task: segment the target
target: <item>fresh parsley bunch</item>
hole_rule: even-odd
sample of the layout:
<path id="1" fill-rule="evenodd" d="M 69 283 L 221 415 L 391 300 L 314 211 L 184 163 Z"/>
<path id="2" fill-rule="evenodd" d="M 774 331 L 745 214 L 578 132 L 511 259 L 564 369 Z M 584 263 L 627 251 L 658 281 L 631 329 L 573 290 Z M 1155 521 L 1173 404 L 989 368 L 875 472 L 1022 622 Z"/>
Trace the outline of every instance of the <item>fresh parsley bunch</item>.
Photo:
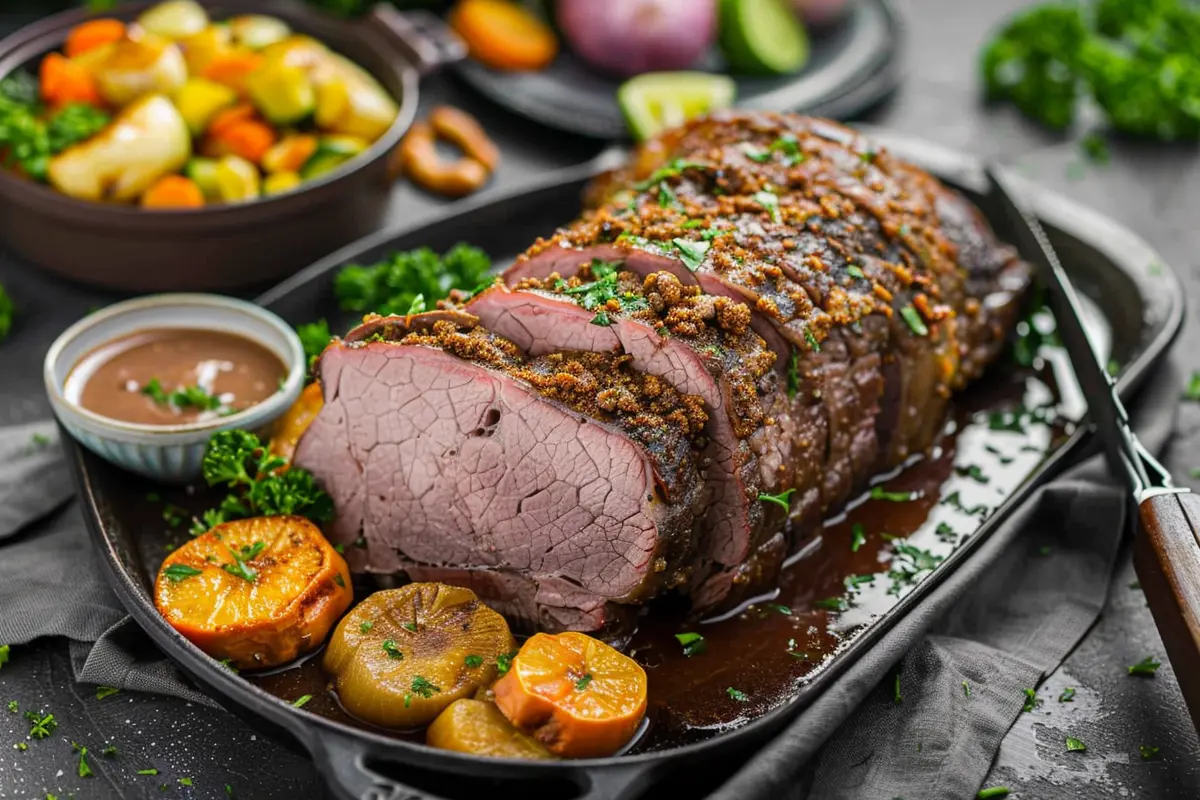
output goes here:
<path id="1" fill-rule="evenodd" d="M 1074 121 L 1079 99 L 1090 95 L 1115 131 L 1163 140 L 1200 139 L 1200 8 L 1183 0 L 1099 0 L 1090 6 L 1062 3 L 1044 3 L 1017 16 L 983 49 L 980 66 L 989 99 L 1012 101 L 1023 113 L 1054 129 L 1066 129 Z"/>
<path id="2" fill-rule="evenodd" d="M 296 515 L 307 517 L 315 522 L 326 522 L 332 519 L 334 510 L 332 499 L 315 482 L 310 472 L 297 467 L 290 467 L 285 459 L 271 454 L 255 434 L 240 430 L 229 430 L 216 433 L 211 437 L 202 462 L 203 477 L 210 486 L 226 485 L 231 491 L 216 508 L 206 511 L 193 523 L 192 532 L 198 535 L 223 522 L 257 516 Z"/>
<path id="3" fill-rule="evenodd" d="M 38 101 L 36 82 L 27 72 L 17 72 L 0 80 L 0 151 L 4 152 L 5 166 L 16 166 L 31 179 L 44 181 L 50 158 L 71 146 L 92 137 L 109 123 L 110 115 L 84 104 L 69 104 L 45 117 Z"/>

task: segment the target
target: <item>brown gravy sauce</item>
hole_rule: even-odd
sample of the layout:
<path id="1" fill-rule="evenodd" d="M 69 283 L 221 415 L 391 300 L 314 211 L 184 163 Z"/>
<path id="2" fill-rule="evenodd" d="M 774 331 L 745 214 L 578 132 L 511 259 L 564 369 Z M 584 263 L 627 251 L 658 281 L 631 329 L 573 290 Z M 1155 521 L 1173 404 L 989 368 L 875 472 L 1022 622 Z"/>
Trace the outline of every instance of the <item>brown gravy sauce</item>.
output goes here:
<path id="1" fill-rule="evenodd" d="M 928 456 L 916 458 L 894 474 L 877 478 L 875 485 L 890 495 L 873 498 L 868 490 L 848 504 L 847 509 L 827 521 L 821 534 L 787 562 L 777 591 L 719 619 L 689 623 L 684 611 L 661 603 L 647 607 L 626 650 L 643 666 L 649 677 L 649 726 L 630 752 L 654 751 L 698 741 L 747 723 L 784 704 L 876 620 L 932 573 L 930 569 L 964 543 L 1068 435 L 1075 404 L 1062 398 L 1049 365 L 1039 372 L 998 364 L 985 379 L 955 399 L 939 442 Z M 385 731 L 352 719 L 340 706 L 316 655 L 296 666 L 245 678 L 288 702 L 312 694 L 305 710 L 355 726 L 412 741 L 424 741 L 423 731 Z M 705 651 L 687 658 L 675 635 L 684 632 L 697 632 L 705 637 Z M 373 587 L 355 584 L 360 598 Z"/>
<path id="2" fill-rule="evenodd" d="M 191 328 L 158 328 L 134 332 L 105 343 L 83 356 L 70 372 L 63 388 L 67 400 L 110 419 L 146 425 L 179 425 L 229 414 L 258 404 L 276 392 L 287 371 L 285 364 L 266 347 L 237 334 Z M 191 386 L 191 401 L 174 392 Z M 161 393 L 151 391 L 151 382 L 157 380 Z"/>

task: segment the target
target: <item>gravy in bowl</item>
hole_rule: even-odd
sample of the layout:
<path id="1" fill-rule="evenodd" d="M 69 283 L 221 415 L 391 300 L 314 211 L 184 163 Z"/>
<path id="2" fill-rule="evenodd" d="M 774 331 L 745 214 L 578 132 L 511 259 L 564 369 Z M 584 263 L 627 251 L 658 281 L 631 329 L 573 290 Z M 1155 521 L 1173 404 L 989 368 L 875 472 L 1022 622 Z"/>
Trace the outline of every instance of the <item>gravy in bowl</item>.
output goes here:
<path id="1" fill-rule="evenodd" d="M 73 366 L 63 388 L 66 399 L 91 412 L 115 420 L 137 424 L 166 426 L 186 424 L 231 414 L 259 404 L 277 391 L 288 372 L 284 363 L 268 348 L 240 335 L 218 331 L 184 328 L 152 328 L 120 336 L 88 352 Z"/>

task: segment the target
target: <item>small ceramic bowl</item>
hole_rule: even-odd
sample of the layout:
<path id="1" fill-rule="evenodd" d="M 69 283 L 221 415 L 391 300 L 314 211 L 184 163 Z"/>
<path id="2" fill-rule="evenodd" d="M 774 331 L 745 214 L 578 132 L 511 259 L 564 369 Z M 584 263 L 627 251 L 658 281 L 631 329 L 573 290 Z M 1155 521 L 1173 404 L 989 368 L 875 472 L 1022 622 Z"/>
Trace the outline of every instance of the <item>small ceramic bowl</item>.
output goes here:
<path id="1" fill-rule="evenodd" d="M 237 428 L 262 433 L 296 401 L 304 386 L 307 362 L 300 341 L 294 330 L 276 315 L 250 303 L 218 295 L 196 294 L 162 294 L 126 301 L 92 313 L 68 328 L 51 346 L 44 361 L 44 380 L 53 411 L 64 428 L 86 448 L 119 467 L 166 483 L 186 483 L 198 479 L 207 442 L 214 432 Z M 111 419 L 83 408 L 63 393 L 69 373 L 82 357 L 105 343 L 131 333 L 150 328 L 202 329 L 237 334 L 268 348 L 288 369 L 281 389 L 259 404 L 227 416 L 179 425 L 147 425 Z"/>

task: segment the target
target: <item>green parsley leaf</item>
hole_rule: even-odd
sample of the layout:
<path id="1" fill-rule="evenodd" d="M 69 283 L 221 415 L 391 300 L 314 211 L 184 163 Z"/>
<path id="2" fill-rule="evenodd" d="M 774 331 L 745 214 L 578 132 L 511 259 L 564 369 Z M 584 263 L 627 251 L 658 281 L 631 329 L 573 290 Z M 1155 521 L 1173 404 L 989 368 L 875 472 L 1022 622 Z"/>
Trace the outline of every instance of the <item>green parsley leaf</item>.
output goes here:
<path id="1" fill-rule="evenodd" d="M 28 749 L 28 745 L 24 742 L 19 742 L 14 745 L 14 748 L 22 752 L 29 750 Z"/>
<path id="2" fill-rule="evenodd" d="M 689 161 L 682 159 L 675 159 L 667 164 L 657 169 L 645 180 L 633 186 L 638 191 L 643 191 L 665 179 L 680 176 L 687 169 L 707 169 L 709 165 L 701 162 Z"/>
<path id="3" fill-rule="evenodd" d="M 1071 687 L 1065 687 L 1057 700 L 1061 703 L 1066 702 L 1072 702 L 1076 694 L 1076 689 Z"/>
<path id="4" fill-rule="evenodd" d="M 1127 667 L 1128 675 L 1137 675 L 1153 677 L 1161 664 L 1151 656 L 1146 656 L 1141 662 Z"/>
<path id="5" fill-rule="evenodd" d="M 1140 757 L 1144 760 L 1151 760 L 1158 756 L 1160 749 L 1158 746 L 1148 745 L 1142 745 L 1138 745 Z"/>
<path id="6" fill-rule="evenodd" d="M 497 674 L 501 676 L 505 675 L 511 667 L 512 659 L 515 658 L 518 651 L 515 650 L 510 653 L 498 655 L 496 658 Z"/>
<path id="7" fill-rule="evenodd" d="M 415 313 L 416 299 L 420 294 L 423 303 L 432 306 L 439 300 L 446 298 L 453 289 L 462 292 L 479 289 L 490 285 L 491 260 L 484 251 L 460 242 L 440 256 L 428 247 L 390 253 L 377 263 L 364 266 L 355 264 L 344 267 L 334 277 L 334 293 L 342 310 L 360 313 L 374 312 L 384 316 Z"/>
<path id="8" fill-rule="evenodd" d="M 906 305 L 900 309 L 900 314 L 911 330 L 915 335 L 923 337 L 928 336 L 929 330 L 917 310 L 910 305 Z"/>
<path id="9" fill-rule="evenodd" d="M 116 746 L 108 743 L 102 751 L 102 756 L 110 758 L 114 757 L 118 755 L 118 750 Z"/>
<path id="10" fill-rule="evenodd" d="M 679 643 L 683 646 L 683 652 L 686 658 L 704 653 L 707 647 L 705 638 L 700 634 L 692 632 L 674 634 Z"/>
<path id="11" fill-rule="evenodd" d="M 894 685 L 893 689 L 894 697 L 894 705 L 902 705 L 903 699 L 901 692 L 900 677 L 900 672 L 896 672 L 894 679 Z"/>
<path id="12" fill-rule="evenodd" d="M 741 147 L 742 151 L 748 159 L 758 163 L 764 163 L 770 160 L 772 153 L 768 150 L 761 150 L 748 143 L 744 143 Z"/>
<path id="13" fill-rule="evenodd" d="M 345 582 L 343 577 L 341 573 L 336 573 L 334 577 L 335 583 L 340 587 L 345 588 Z"/>
<path id="14" fill-rule="evenodd" d="M 305 694 L 295 700 L 291 703 L 292 707 L 301 708 L 305 705 L 312 699 L 312 695 Z"/>
<path id="15" fill-rule="evenodd" d="M 10 660 L 11 645 L 0 645 L 0 668 Z"/>
<path id="16" fill-rule="evenodd" d="M 102 700 L 118 693 L 122 690 L 118 688 L 106 686 L 98 686 L 96 690 L 95 696 L 97 700 Z"/>
<path id="17" fill-rule="evenodd" d="M 813 352 L 820 352 L 821 348 L 820 343 L 810 329 L 806 325 L 803 330 L 803 333 L 806 343 Z"/>
<path id="18" fill-rule="evenodd" d="M 7 705 L 7 707 L 10 713 L 17 713 L 19 710 L 18 702 L 15 700 L 10 700 Z"/>
<path id="19" fill-rule="evenodd" d="M 798 359 L 798 353 L 793 349 L 790 358 L 787 379 L 787 390 L 789 399 L 794 399 L 800 388 L 800 381 Z"/>
<path id="20" fill-rule="evenodd" d="M 786 653 L 794 658 L 802 660 L 807 660 L 808 656 L 807 652 L 796 650 L 796 642 L 794 638 L 790 638 L 788 642 Z"/>
<path id="21" fill-rule="evenodd" d="M 850 606 L 844 598 L 840 597 L 831 597 L 815 601 L 813 604 L 814 608 L 842 612 L 848 610 Z"/>
<path id="22" fill-rule="evenodd" d="M 785 511 L 790 510 L 790 497 L 796 490 L 794 487 L 776 495 L 764 493 L 760 493 L 757 499 L 760 501 L 773 503 L 782 507 Z"/>
<path id="23" fill-rule="evenodd" d="M 968 683 L 965 679 L 963 682 L 962 680 L 962 685 L 964 696 L 968 698 L 971 697 L 971 690 Z"/>
<path id="24" fill-rule="evenodd" d="M 31 724 L 31 729 L 29 733 L 30 738 L 41 740 L 50 737 L 57 727 L 57 723 L 53 714 L 42 715 L 32 712 L 26 712 L 25 717 Z"/>
<path id="25" fill-rule="evenodd" d="M 745 693 L 733 687 L 728 687 L 726 690 L 728 696 L 732 699 L 738 702 L 749 702 L 749 697 Z"/>
<path id="26" fill-rule="evenodd" d="M 862 523 L 855 522 L 852 526 L 851 552 L 857 552 L 862 545 L 866 543 L 866 535 L 865 528 Z"/>
<path id="27" fill-rule="evenodd" d="M 781 219 L 778 196 L 768 191 L 759 191 L 752 195 L 752 199 L 763 207 L 770 215 L 773 222 L 780 223 Z"/>
<path id="28" fill-rule="evenodd" d="M 851 264 L 846 267 L 846 272 L 852 277 L 858 279 L 865 279 L 865 274 L 859 266 Z"/>
<path id="29" fill-rule="evenodd" d="M 298 325 L 296 330 L 306 357 L 306 362 L 310 367 L 332 340 L 333 335 L 326 320 L 322 318 L 316 322 Z"/>
<path id="30" fill-rule="evenodd" d="M 996 786 L 983 789 L 978 792 L 976 796 L 977 800 L 990 800 L 994 798 L 1000 798 L 1007 797 L 1010 792 L 1010 788 L 1003 786 Z"/>
<path id="31" fill-rule="evenodd" d="M 417 632 L 417 626 L 415 622 L 411 621 L 406 621 L 401 623 L 401 627 L 410 632 Z"/>
<path id="32" fill-rule="evenodd" d="M 1035 689 L 1027 688 L 1022 690 L 1025 698 L 1022 709 L 1023 712 L 1032 712 L 1040 703 L 1037 697 Z"/>
<path id="33" fill-rule="evenodd" d="M 425 678 L 419 675 L 413 677 L 411 684 L 411 691 L 419 696 L 427 699 L 440 692 L 440 688 L 434 685 Z"/>
<path id="34" fill-rule="evenodd" d="M 467 655 L 464 659 L 464 665 L 468 668 L 473 669 L 481 667 L 484 661 L 483 656 L 473 655 Z"/>
<path id="35" fill-rule="evenodd" d="M 878 485 L 871 488 L 870 495 L 870 499 L 875 500 L 882 500 L 892 502 L 908 502 L 917 499 L 917 493 L 911 492 L 892 492 L 886 491 L 882 486 Z"/>
<path id="36" fill-rule="evenodd" d="M 359 627 L 360 632 L 364 634 L 369 632 L 374 626 L 374 622 L 368 620 L 361 623 Z"/>
<path id="37" fill-rule="evenodd" d="M 576 682 L 575 687 L 577 691 L 581 691 L 585 690 L 592 680 L 592 675 L 589 673 L 584 675 Z"/>
<path id="38" fill-rule="evenodd" d="M 190 787 L 193 785 L 193 780 L 189 777 L 178 778 L 178 783 L 183 786 Z"/>
<path id="39" fill-rule="evenodd" d="M 155 768 L 148 768 L 150 769 L 137 770 L 136 773 L 137 775 L 150 776 L 155 776 L 159 774 L 159 771 Z"/>
<path id="40" fill-rule="evenodd" d="M 1085 752 L 1087 749 L 1086 745 L 1080 740 L 1076 738 L 1067 736 L 1066 739 L 1066 748 L 1068 752 Z"/>
<path id="41" fill-rule="evenodd" d="M 793 616 L 793 611 L 789 606 L 781 604 L 776 603 L 767 605 L 766 607 L 784 616 Z"/>
<path id="42" fill-rule="evenodd" d="M 390 658 L 399 660 L 404 658 L 394 639 L 387 639 L 382 642 L 382 648 Z"/>
<path id="43" fill-rule="evenodd" d="M 72 743 L 72 747 L 79 751 L 78 770 L 78 775 L 80 778 L 93 777 L 93 772 L 87 760 L 88 748 Z"/>
<path id="44" fill-rule="evenodd" d="M 163 575 L 172 582 L 179 582 L 188 578 L 194 577 L 202 574 L 202 570 L 197 569 L 183 564 L 176 563 L 170 565 L 163 570 Z"/>
<path id="45" fill-rule="evenodd" d="M 693 272 L 697 271 L 704 261 L 712 243 L 708 241 L 696 241 L 680 238 L 673 238 L 672 243 L 678 251 L 682 260 L 689 270 Z"/>
<path id="46" fill-rule="evenodd" d="M 1188 384 L 1183 395 L 1184 399 L 1191 401 L 1196 401 L 1200 402 L 1200 371 L 1193 371 Z"/>
<path id="47" fill-rule="evenodd" d="M 410 303 L 405 315 L 413 315 L 423 313 L 426 309 L 426 303 L 424 295 L 421 293 L 417 293 Z"/>

